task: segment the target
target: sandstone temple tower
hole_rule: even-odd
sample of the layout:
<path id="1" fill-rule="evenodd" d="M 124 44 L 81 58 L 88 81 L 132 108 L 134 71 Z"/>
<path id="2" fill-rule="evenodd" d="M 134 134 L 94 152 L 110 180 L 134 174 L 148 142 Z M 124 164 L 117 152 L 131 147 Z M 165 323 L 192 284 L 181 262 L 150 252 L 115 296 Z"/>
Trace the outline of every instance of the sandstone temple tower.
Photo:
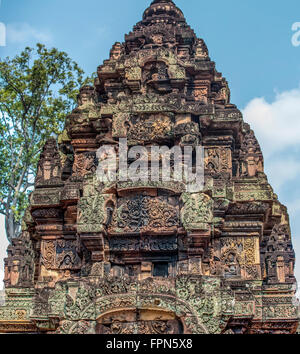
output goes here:
<path id="1" fill-rule="evenodd" d="M 228 83 L 216 69 L 203 40 L 198 38 L 187 23 L 181 10 L 170 0 L 155 0 L 144 13 L 143 18 L 125 38 L 125 43 L 114 43 L 109 57 L 98 69 L 98 76 L 93 87 L 81 87 L 77 107 L 66 119 L 65 130 L 57 141 L 50 139 L 41 153 L 35 184 L 23 224 L 23 234 L 8 247 L 8 256 L 5 260 L 5 304 L 0 307 L 0 332 L 59 333 L 140 333 L 172 334 L 239 333 L 295 333 L 298 323 L 298 314 L 294 299 L 296 284 L 294 273 L 295 254 L 293 250 L 287 209 L 278 200 L 264 173 L 263 155 L 253 132 L 235 105 L 231 103 Z M 119 157 L 119 138 L 127 138 L 128 147 L 142 145 L 150 151 L 150 146 L 204 146 L 205 187 L 198 193 L 186 192 L 185 183 L 172 180 L 167 182 L 121 181 L 103 183 L 98 177 L 99 148 L 106 145 L 113 146 Z"/>

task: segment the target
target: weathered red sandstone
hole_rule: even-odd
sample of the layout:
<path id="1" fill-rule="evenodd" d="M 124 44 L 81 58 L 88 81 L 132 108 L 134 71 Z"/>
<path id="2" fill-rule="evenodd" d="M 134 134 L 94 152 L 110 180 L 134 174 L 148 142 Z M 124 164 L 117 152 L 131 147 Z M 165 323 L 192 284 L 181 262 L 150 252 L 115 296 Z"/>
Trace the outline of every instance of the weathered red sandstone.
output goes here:
<path id="1" fill-rule="evenodd" d="M 109 58 L 98 69 L 98 76 L 93 87 L 87 86 L 80 90 L 77 107 L 66 119 L 65 130 L 57 142 L 49 139 L 39 161 L 35 186 L 24 221 L 22 238 L 14 239 L 5 262 L 6 305 L 0 308 L 0 332 L 94 333 L 295 333 L 298 322 L 298 309 L 294 303 L 295 285 L 294 269 L 295 257 L 292 245 L 287 209 L 279 202 L 264 173 L 262 152 L 253 131 L 243 120 L 241 112 L 230 101 L 230 91 L 227 83 L 210 59 L 206 45 L 187 24 L 182 12 L 170 0 L 155 0 L 144 13 L 143 18 L 125 38 L 125 42 L 113 44 Z M 119 138 L 127 138 L 129 146 L 142 145 L 149 149 L 152 144 L 184 147 L 202 145 L 205 150 L 205 188 L 197 193 L 186 192 L 184 184 L 175 181 L 154 183 L 125 181 L 103 183 L 97 179 L 98 149 L 104 145 L 114 146 L 118 154 Z"/>

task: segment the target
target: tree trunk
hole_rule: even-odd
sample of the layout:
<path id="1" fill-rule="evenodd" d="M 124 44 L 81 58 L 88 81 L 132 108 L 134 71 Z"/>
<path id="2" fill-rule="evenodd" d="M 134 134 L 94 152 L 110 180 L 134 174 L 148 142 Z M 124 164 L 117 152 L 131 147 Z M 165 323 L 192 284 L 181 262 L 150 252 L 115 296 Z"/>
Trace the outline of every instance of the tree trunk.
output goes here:
<path id="1" fill-rule="evenodd" d="M 7 238 L 10 243 L 11 243 L 13 238 L 16 237 L 17 237 L 16 232 L 17 228 L 17 224 L 15 221 L 14 216 L 12 212 L 10 212 L 8 216 L 5 217 L 5 226 Z"/>

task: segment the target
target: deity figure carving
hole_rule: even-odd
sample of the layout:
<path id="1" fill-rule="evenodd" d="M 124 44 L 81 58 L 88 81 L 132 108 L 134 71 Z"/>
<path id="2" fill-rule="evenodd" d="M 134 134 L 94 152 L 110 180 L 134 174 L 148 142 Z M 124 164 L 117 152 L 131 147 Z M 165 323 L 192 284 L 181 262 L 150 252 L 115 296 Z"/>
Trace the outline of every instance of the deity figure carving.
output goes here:
<path id="1" fill-rule="evenodd" d="M 298 307 L 295 302 L 296 282 L 294 274 L 295 259 L 287 208 L 280 203 L 264 172 L 263 155 L 254 133 L 244 120 L 241 112 L 231 101 L 229 85 L 209 56 L 208 49 L 203 39 L 198 38 L 173 0 L 153 0 L 131 32 L 125 36 L 124 42 L 114 43 L 107 59 L 98 68 L 94 84 L 80 89 L 76 108 L 66 117 L 64 128 L 58 139 L 50 138 L 41 151 L 34 188 L 30 196 L 28 208 L 23 220 L 21 237 L 12 240 L 5 263 L 5 302 L 0 308 L 0 333 L 115 334 L 229 334 L 296 333 L 299 320 Z M 200 165 L 203 178 L 190 188 L 187 175 L 180 176 L 182 171 L 198 173 Z M 151 157 L 153 148 L 161 148 L 154 163 Z M 134 171 L 134 178 L 130 179 L 128 171 Z M 144 149 L 135 154 L 137 146 Z M 182 152 L 176 156 L 175 150 Z"/>

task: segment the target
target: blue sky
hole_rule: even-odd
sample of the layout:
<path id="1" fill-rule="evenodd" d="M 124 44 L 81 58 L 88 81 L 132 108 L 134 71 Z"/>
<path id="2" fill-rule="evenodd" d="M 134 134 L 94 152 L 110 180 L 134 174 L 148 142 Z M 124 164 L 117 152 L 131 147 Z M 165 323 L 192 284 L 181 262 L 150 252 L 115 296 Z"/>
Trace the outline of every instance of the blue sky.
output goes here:
<path id="1" fill-rule="evenodd" d="M 292 25 L 296 22 L 300 22 L 300 0 L 275 1 L 271 0 L 216 0 L 212 1 L 196 0 L 174 0 L 184 13 L 188 22 L 199 37 L 204 39 L 210 51 L 210 57 L 217 63 L 217 68 L 228 80 L 232 94 L 232 100 L 244 113 L 244 117 L 253 127 L 265 154 L 265 168 L 271 182 L 282 203 L 289 207 L 295 249 L 299 256 L 296 271 L 297 276 L 300 282 L 300 191 L 298 179 L 300 172 L 300 47 L 292 46 Z M 124 37 L 141 18 L 143 12 L 152 0 L 84 0 L 2 0 L 0 7 L 0 21 L 6 25 L 7 33 L 7 47 L 0 47 L 0 57 L 13 56 L 26 46 L 33 46 L 38 41 L 67 52 L 84 69 L 87 74 L 91 74 L 108 56 L 112 44 L 117 41 L 123 41 Z M 0 218 L 0 259 L 3 255 L 5 248 L 2 223 Z"/>

